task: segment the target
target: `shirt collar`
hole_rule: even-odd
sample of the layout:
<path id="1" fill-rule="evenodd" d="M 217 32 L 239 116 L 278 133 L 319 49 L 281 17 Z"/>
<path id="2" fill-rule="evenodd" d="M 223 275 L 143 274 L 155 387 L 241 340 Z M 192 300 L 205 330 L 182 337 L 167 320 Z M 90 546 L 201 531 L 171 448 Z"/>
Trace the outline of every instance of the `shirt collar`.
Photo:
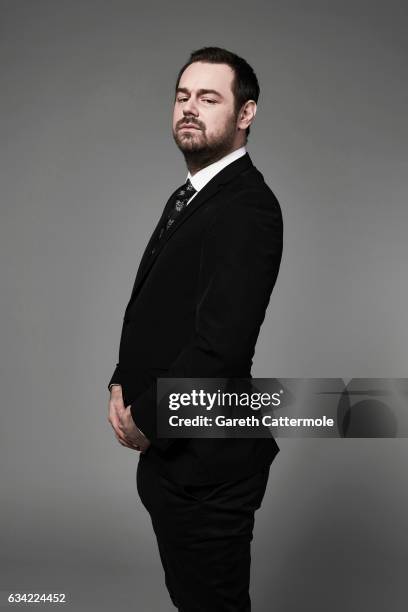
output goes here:
<path id="1" fill-rule="evenodd" d="M 213 163 L 200 170 L 192 176 L 189 171 L 186 179 L 190 179 L 191 182 L 196 191 L 200 191 L 213 177 L 225 167 L 246 153 L 246 147 L 242 146 Z"/>

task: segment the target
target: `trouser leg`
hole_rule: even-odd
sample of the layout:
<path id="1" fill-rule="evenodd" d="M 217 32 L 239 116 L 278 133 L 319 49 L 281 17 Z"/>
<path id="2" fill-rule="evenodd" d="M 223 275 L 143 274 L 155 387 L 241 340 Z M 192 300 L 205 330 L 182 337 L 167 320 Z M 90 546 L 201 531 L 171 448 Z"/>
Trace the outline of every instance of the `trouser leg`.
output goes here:
<path id="1" fill-rule="evenodd" d="M 181 612 L 249 612 L 251 608 L 249 592 L 251 554 L 250 545 L 253 536 L 254 514 L 261 504 L 266 488 L 270 466 L 246 479 L 203 486 L 187 486 L 178 484 L 156 473 L 153 465 L 143 459 L 138 465 L 138 490 L 144 505 L 149 512 L 157 539 L 167 587 L 173 602 Z"/>

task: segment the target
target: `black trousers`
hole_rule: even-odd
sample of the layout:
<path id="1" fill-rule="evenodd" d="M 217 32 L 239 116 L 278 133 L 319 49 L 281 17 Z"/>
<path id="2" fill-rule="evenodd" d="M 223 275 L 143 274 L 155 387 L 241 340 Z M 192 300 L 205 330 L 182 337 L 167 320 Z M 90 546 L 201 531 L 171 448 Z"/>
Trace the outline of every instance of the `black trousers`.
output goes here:
<path id="1" fill-rule="evenodd" d="M 269 465 L 247 478 L 209 485 L 184 485 L 169 480 L 159 473 L 147 457 L 140 455 L 137 471 L 137 488 L 142 502 L 149 513 L 157 540 L 160 555 L 165 574 L 165 582 L 172 601 L 180 612 L 248 612 L 252 609 L 249 593 L 250 573 L 250 543 L 253 537 L 254 513 L 260 507 L 266 488 L 270 469 Z"/>

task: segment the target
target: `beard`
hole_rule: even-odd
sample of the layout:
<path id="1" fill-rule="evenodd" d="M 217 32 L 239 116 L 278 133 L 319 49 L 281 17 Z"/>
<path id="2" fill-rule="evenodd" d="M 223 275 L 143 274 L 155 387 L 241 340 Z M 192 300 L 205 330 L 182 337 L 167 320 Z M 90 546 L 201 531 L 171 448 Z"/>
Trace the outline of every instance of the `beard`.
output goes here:
<path id="1" fill-rule="evenodd" d="M 205 125 L 195 119 L 185 118 L 179 121 L 173 133 L 173 137 L 178 147 L 183 154 L 187 165 L 196 168 L 202 168 L 216 161 L 231 151 L 236 133 L 236 122 L 237 114 L 233 114 L 226 123 L 222 132 L 209 138 L 206 132 Z M 180 126 L 189 124 L 197 128 L 190 131 L 180 130 Z"/>

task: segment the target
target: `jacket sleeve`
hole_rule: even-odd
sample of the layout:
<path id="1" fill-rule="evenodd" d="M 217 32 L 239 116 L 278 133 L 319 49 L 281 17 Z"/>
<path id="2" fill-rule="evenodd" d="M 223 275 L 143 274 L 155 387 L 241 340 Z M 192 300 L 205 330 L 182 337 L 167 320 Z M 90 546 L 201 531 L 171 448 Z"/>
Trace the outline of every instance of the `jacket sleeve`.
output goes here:
<path id="1" fill-rule="evenodd" d="M 121 384 L 120 380 L 120 376 L 119 363 L 117 363 L 113 374 L 108 384 L 108 389 L 110 392 L 110 387 L 115 384 L 116 386 L 116 384 L 120 385 Z"/>
<path id="2" fill-rule="evenodd" d="M 199 277 L 199 286 L 195 320 L 195 330 L 191 341 L 179 354 L 169 368 L 165 378 L 215 378 L 248 376 L 258 335 L 279 269 L 281 260 L 283 227 L 280 206 L 272 193 L 245 191 L 225 205 L 206 231 L 202 246 Z M 164 451 L 177 439 L 158 438 L 156 432 L 156 382 L 132 402 L 131 413 L 136 424 L 159 450 Z"/>

